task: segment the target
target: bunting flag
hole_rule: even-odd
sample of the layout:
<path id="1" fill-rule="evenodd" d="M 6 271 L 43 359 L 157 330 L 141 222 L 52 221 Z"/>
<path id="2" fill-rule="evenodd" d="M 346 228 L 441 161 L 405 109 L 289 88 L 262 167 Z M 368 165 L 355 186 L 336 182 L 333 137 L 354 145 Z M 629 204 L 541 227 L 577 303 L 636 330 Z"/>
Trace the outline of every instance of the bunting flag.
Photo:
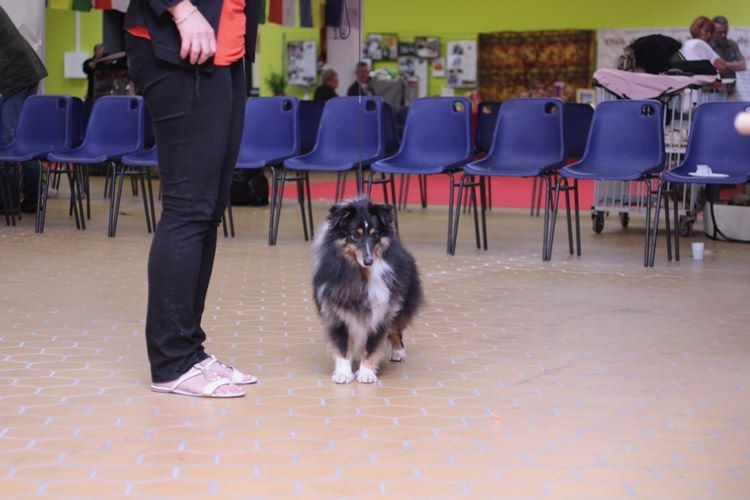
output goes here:
<path id="1" fill-rule="evenodd" d="M 342 12 L 343 4 L 342 0 L 327 0 L 326 4 L 325 17 L 325 25 L 333 27 L 340 27 L 341 25 Z"/>
<path id="2" fill-rule="evenodd" d="M 269 0 L 268 21 L 272 23 L 281 24 L 283 20 L 283 0 Z"/>
<path id="3" fill-rule="evenodd" d="M 72 0 L 48 0 L 48 7 L 52 9 L 67 10 L 71 10 Z"/>
<path id="4" fill-rule="evenodd" d="M 94 8 L 102 10 L 116 10 L 122 12 L 126 12 L 130 2 L 130 0 L 93 0 Z"/>
<path id="5" fill-rule="evenodd" d="M 283 15 L 282 24 L 289 27 L 294 27 L 296 22 L 296 15 L 298 0 L 283 0 Z"/>
<path id="6" fill-rule="evenodd" d="M 295 26 L 295 21 L 296 9 L 298 0 L 269 0 L 269 4 L 268 21 L 274 23 L 292 27 Z"/>
<path id="7" fill-rule="evenodd" d="M 299 0 L 300 18 L 300 27 L 313 27 L 312 3 L 311 0 Z"/>
<path id="8" fill-rule="evenodd" d="M 92 4 L 91 0 L 72 0 L 72 10 L 81 11 L 87 12 L 91 10 Z"/>

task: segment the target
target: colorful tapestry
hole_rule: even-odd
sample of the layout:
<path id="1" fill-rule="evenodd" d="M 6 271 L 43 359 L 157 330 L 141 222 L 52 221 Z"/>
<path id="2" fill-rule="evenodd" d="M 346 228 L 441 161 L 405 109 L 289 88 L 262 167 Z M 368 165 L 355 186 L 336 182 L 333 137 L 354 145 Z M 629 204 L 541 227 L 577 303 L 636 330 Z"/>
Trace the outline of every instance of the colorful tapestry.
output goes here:
<path id="1" fill-rule="evenodd" d="M 479 88 L 482 100 L 503 100 L 515 97 L 546 96 L 556 95 L 572 101 L 577 88 L 590 88 L 592 79 L 595 41 L 595 32 L 588 30 L 556 30 L 552 31 L 501 32 L 479 35 Z"/>

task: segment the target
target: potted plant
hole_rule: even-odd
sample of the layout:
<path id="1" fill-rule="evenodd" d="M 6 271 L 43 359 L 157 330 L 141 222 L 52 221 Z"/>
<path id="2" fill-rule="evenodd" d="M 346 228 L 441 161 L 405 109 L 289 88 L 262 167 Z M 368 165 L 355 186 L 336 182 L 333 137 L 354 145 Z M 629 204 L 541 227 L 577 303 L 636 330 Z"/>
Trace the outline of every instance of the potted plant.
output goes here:
<path id="1" fill-rule="evenodd" d="M 265 82 L 271 90 L 274 96 L 285 95 L 285 90 L 287 83 L 287 79 L 285 75 L 276 72 L 272 72 L 265 80 Z"/>

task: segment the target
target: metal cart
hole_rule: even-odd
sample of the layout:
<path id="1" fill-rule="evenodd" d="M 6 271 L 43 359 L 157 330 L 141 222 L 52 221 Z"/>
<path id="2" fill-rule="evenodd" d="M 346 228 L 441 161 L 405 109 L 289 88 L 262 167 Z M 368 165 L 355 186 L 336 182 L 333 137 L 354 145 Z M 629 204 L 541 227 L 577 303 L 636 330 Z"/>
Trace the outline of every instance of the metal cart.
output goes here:
<path id="1" fill-rule="evenodd" d="M 665 103 L 664 130 L 667 168 L 672 168 L 680 163 L 686 151 L 687 139 L 695 110 L 701 103 L 725 100 L 727 95 L 726 88 L 722 85 L 693 83 L 685 86 L 685 77 L 671 77 L 683 79 L 673 86 L 669 86 L 669 77 L 631 73 L 614 70 L 600 70 L 595 73 L 594 84 L 597 102 L 629 98 L 601 84 L 596 75 L 604 71 L 608 72 L 603 79 L 612 84 L 612 76 L 628 79 L 630 74 L 639 79 L 658 77 L 660 82 L 665 82 L 665 89 L 649 98 L 657 99 Z M 643 184 L 638 182 L 606 181 L 596 181 L 592 209 L 593 230 L 597 233 L 602 232 L 606 216 L 611 212 L 618 213 L 621 226 L 627 229 L 631 213 L 645 213 L 646 204 L 651 202 L 649 194 Z M 690 235 L 696 218 L 698 199 L 698 190 L 692 189 L 688 184 L 680 187 L 676 194 L 679 217 L 678 229 L 683 237 Z"/>

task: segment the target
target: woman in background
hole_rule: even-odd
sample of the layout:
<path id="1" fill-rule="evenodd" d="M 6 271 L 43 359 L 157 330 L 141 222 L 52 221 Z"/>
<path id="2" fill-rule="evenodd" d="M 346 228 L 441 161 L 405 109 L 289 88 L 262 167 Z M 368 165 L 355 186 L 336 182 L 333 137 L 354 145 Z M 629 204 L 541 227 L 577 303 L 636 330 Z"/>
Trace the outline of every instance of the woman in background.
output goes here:
<path id="1" fill-rule="evenodd" d="M 690 33 L 692 37 L 684 42 L 680 51 L 685 59 L 689 61 L 702 60 L 709 60 L 714 66 L 720 74 L 727 71 L 727 64 L 711 47 L 709 43 L 712 38 L 714 30 L 714 24 L 708 17 L 700 16 L 693 21 L 690 27 Z"/>

